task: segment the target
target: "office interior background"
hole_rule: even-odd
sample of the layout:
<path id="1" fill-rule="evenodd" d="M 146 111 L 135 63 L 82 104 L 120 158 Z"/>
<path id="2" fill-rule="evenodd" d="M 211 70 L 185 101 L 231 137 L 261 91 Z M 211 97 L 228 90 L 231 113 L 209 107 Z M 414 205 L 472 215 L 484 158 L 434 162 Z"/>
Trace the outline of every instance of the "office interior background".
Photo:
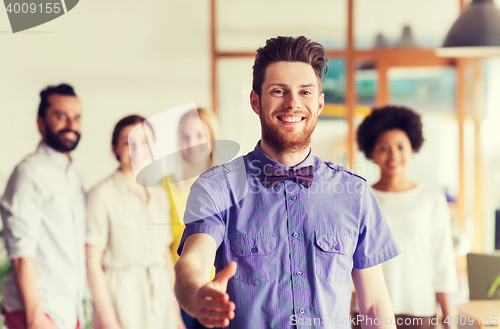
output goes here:
<path id="1" fill-rule="evenodd" d="M 329 71 L 323 86 L 328 103 L 311 140 L 313 153 L 323 159 L 353 168 L 371 183 L 376 182 L 379 174 L 376 166 L 357 151 L 353 137 L 357 126 L 374 106 L 389 104 L 410 106 L 422 115 L 426 142 L 407 170 L 412 180 L 439 188 L 448 195 L 452 212 L 458 260 L 470 251 L 489 252 L 495 250 L 495 210 L 500 208 L 500 73 L 500 59 L 461 60 L 437 57 L 433 49 L 440 47 L 450 28 L 468 2 L 460 0 L 232 0 L 106 1 L 86 0 L 62 17 L 32 29 L 12 34 L 5 10 L 0 12 L 0 196 L 14 167 L 25 157 L 34 151 L 40 139 L 36 121 L 40 90 L 50 84 L 65 82 L 73 85 L 82 105 L 82 139 L 72 155 L 87 190 L 112 172 L 118 165 L 111 151 L 111 133 L 116 122 L 128 114 L 138 114 L 148 117 L 194 101 L 197 106 L 214 109 L 219 116 L 223 139 L 237 141 L 243 154 L 252 150 L 260 137 L 260 122 L 248 103 L 251 89 L 253 56 L 257 48 L 264 45 L 266 39 L 279 35 L 306 36 L 321 43 L 329 50 Z"/>

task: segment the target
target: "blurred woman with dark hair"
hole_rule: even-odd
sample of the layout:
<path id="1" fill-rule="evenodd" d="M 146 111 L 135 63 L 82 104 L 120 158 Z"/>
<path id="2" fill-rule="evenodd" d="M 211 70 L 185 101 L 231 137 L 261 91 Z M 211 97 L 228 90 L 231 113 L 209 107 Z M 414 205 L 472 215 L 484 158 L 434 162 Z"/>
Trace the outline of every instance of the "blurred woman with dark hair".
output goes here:
<path id="1" fill-rule="evenodd" d="M 169 248 L 173 238 L 170 229 L 170 211 L 167 195 L 163 189 L 145 187 L 136 183 L 134 174 L 150 162 L 148 147 L 148 143 L 154 143 L 153 129 L 143 117 L 132 115 L 120 120 L 115 127 L 112 138 L 112 149 L 120 164 L 117 171 L 91 189 L 87 199 L 87 263 L 88 279 L 94 302 L 94 329 L 138 329 L 151 328 L 158 329 L 185 328 L 180 317 L 180 310 L 172 291 L 174 281 L 173 262 Z M 147 132 L 148 139 L 143 135 Z"/>
<path id="2" fill-rule="evenodd" d="M 372 188 L 382 208 L 392 232 L 401 250 L 401 255 L 382 264 L 388 291 L 392 301 L 397 323 L 399 328 L 432 328 L 431 318 L 436 316 L 436 299 L 440 305 L 445 319 L 451 313 L 448 294 L 457 291 L 457 278 L 453 248 L 450 216 L 445 194 L 436 189 L 410 181 L 406 174 L 406 168 L 415 153 L 419 151 L 424 142 L 420 116 L 412 110 L 402 107 L 387 106 L 373 111 L 359 126 L 357 137 L 360 150 L 380 167 L 381 178 Z M 404 325 L 412 322 L 410 326 Z"/>

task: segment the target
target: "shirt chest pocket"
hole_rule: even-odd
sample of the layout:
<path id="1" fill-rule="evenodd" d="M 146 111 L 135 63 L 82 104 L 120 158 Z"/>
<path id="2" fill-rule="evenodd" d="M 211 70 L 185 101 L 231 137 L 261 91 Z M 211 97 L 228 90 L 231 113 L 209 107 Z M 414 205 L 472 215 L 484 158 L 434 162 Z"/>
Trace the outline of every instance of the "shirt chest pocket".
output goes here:
<path id="1" fill-rule="evenodd" d="M 256 285 L 275 279 L 277 274 L 277 260 L 275 251 L 277 244 L 277 236 L 273 233 L 265 233 L 261 234 L 238 235 L 230 239 L 230 247 L 232 259 L 237 262 L 238 268 L 234 277 L 235 279 L 249 284 Z"/>
<path id="2" fill-rule="evenodd" d="M 349 282 L 353 262 L 352 258 L 355 244 L 355 240 L 353 236 L 344 232 L 315 232 L 315 260 L 316 274 L 326 280 L 333 282 Z"/>

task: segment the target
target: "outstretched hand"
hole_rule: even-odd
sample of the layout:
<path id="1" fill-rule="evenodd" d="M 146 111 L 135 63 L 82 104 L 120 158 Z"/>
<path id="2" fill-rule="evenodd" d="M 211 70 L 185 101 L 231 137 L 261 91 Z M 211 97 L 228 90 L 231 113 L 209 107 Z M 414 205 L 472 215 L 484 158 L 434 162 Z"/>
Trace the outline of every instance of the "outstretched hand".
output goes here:
<path id="1" fill-rule="evenodd" d="M 233 261 L 215 276 L 214 280 L 201 287 L 198 291 L 195 300 L 195 316 L 201 324 L 208 328 L 219 327 L 227 327 L 229 323 L 234 317 L 235 304 L 229 300 L 229 296 L 227 293 L 227 286 L 229 279 L 235 275 L 237 267 L 237 263 Z"/>

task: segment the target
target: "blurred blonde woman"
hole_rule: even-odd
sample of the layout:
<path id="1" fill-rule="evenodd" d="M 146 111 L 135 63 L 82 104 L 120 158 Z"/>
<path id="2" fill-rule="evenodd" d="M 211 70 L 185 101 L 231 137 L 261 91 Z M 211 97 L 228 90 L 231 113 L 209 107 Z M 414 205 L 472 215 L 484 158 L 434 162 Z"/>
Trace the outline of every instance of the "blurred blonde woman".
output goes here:
<path id="1" fill-rule="evenodd" d="M 209 141 L 219 139 L 219 127 L 217 118 L 214 112 L 200 107 L 199 109 L 186 112 L 180 119 L 178 127 L 178 139 L 179 159 L 176 171 L 172 176 L 167 177 L 168 184 L 167 189 L 171 206 L 171 210 L 173 241 L 171 248 L 172 257 L 176 262 L 179 257 L 177 251 L 185 227 L 183 219 L 187 201 L 191 187 L 200 174 L 212 167 L 214 163 L 214 157 L 217 151 Z M 198 321 L 182 311 L 182 315 L 187 329 L 205 328 Z M 208 148 L 202 146 L 193 148 L 193 146 L 203 144 L 208 142 Z M 216 271 L 212 270 L 212 279 Z"/>
<path id="2" fill-rule="evenodd" d="M 180 316 L 180 309 L 173 295 L 172 289 L 174 280 L 173 263 L 169 247 L 173 239 L 170 230 L 170 211 L 167 195 L 162 188 L 147 188 L 136 183 L 133 170 L 144 166 L 149 160 L 148 146 L 144 138 L 143 129 L 148 130 L 148 136 L 154 136 L 152 128 L 143 117 L 133 115 L 124 118 L 116 124 L 112 137 L 112 149 L 119 163 L 119 168 L 110 176 L 92 188 L 87 197 L 87 236 L 86 241 L 88 281 L 94 300 L 94 321 L 93 325 L 95 329 L 170 329 L 185 328 Z M 133 129 L 142 124 L 141 129 Z"/>
<path id="3" fill-rule="evenodd" d="M 174 175 L 168 177 L 169 185 L 168 192 L 171 206 L 172 230 L 174 238 L 171 248 L 172 256 L 175 262 L 179 258 L 177 251 L 185 226 L 182 221 L 190 188 L 199 175 L 213 166 L 213 158 L 216 150 L 212 150 L 210 146 L 206 149 L 203 147 L 197 148 L 193 148 L 193 146 L 205 143 L 219 138 L 219 128 L 217 118 L 214 112 L 200 107 L 199 109 L 186 112 L 179 121 L 178 130 L 178 146 L 180 157 L 178 166 Z"/>

